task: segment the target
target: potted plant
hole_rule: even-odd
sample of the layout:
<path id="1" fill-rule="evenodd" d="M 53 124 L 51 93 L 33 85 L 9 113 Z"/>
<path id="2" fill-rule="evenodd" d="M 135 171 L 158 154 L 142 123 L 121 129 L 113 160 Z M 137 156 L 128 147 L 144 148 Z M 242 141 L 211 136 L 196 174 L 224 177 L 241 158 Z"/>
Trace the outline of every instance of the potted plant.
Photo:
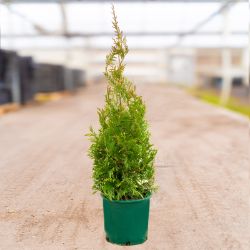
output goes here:
<path id="1" fill-rule="evenodd" d="M 106 235 L 106 239 L 110 242 L 122 245 L 133 245 L 143 243 L 147 238 L 149 211 L 150 199 L 151 195 L 156 189 L 154 178 L 154 159 L 157 151 L 155 150 L 150 142 L 150 134 L 148 130 L 148 125 L 145 119 L 145 105 L 141 97 L 136 94 L 135 87 L 123 74 L 125 67 L 124 59 L 128 51 L 126 39 L 118 25 L 117 19 L 114 8 L 112 6 L 113 20 L 113 26 L 115 33 L 114 43 L 109 54 L 106 57 L 106 65 L 104 74 L 108 83 L 104 108 L 98 110 L 100 128 L 96 133 L 91 126 L 89 135 L 92 144 L 89 150 L 89 156 L 94 160 L 93 165 L 93 191 L 100 191 L 103 200 L 104 220 L 104 224 Z"/>

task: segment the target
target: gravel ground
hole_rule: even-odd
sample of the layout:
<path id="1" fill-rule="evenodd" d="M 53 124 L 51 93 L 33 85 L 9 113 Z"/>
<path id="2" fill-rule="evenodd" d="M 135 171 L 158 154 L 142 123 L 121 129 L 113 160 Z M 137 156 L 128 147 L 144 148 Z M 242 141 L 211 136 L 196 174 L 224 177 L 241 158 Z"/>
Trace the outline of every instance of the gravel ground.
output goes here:
<path id="1" fill-rule="evenodd" d="M 147 116 L 149 121 L 153 142 L 158 149 L 156 163 L 157 181 L 160 188 L 151 200 L 149 235 L 148 241 L 142 245 L 134 246 L 128 249 L 155 250 L 206 250 L 249 249 L 248 241 L 249 233 L 247 215 L 249 211 L 249 180 L 248 176 L 249 158 L 249 127 L 247 119 L 198 101 L 181 90 L 161 85 L 140 85 L 137 90 L 144 98 L 148 106 Z M 25 108 L 17 112 L 0 116 L 0 250 L 22 249 L 69 250 L 73 249 L 88 250 L 108 250 L 129 248 L 113 245 L 106 242 L 104 238 L 101 197 L 97 194 L 92 196 L 91 162 L 86 153 L 90 144 L 84 136 L 90 124 L 97 126 L 96 108 L 103 105 L 104 86 L 98 85 L 85 89 L 76 95 L 57 101 Z"/>

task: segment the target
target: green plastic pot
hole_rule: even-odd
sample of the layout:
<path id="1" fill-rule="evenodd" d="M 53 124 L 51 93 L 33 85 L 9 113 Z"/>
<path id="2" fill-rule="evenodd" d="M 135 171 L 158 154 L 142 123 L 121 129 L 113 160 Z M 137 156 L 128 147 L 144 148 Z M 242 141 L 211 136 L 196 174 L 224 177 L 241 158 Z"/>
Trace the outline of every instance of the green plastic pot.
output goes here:
<path id="1" fill-rule="evenodd" d="M 107 241 L 115 244 L 124 245 L 135 245 L 143 243 L 147 240 L 148 230 L 148 225 L 150 202 L 150 196 L 145 197 L 147 198 L 136 200 L 109 200 L 104 197 L 103 198 L 104 224 L 104 228 L 106 233 L 106 237 Z"/>

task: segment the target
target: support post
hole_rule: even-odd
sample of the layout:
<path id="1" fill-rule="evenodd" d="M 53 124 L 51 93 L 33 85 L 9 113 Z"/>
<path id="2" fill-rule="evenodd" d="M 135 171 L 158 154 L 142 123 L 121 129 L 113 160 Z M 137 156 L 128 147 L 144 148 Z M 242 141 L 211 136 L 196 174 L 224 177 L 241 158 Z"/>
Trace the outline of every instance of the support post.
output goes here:
<path id="1" fill-rule="evenodd" d="M 18 64 L 18 59 L 17 55 L 13 53 L 13 55 L 11 55 L 11 61 L 10 65 L 8 69 L 8 80 L 10 83 L 10 87 L 12 95 L 12 102 L 13 102 L 17 104 L 21 104 L 21 91 L 20 74 Z"/>
<path id="2" fill-rule="evenodd" d="M 71 54 L 69 40 L 70 38 L 67 36 L 68 32 L 68 21 L 67 17 L 66 6 L 64 0 L 61 0 L 60 3 L 60 7 L 62 22 L 62 26 L 61 28 L 66 40 L 67 45 L 67 49 L 65 51 L 65 63 L 64 76 L 65 86 L 66 90 L 72 91 L 74 89 L 74 85 L 72 71 L 69 67 L 70 65 L 71 58 Z"/>
<path id="3" fill-rule="evenodd" d="M 223 13 L 224 22 L 223 25 L 223 46 L 224 46 L 221 53 L 222 63 L 222 81 L 221 92 L 220 101 L 222 105 L 226 105 L 229 99 L 231 94 L 232 84 L 232 77 L 231 70 L 232 66 L 231 57 L 231 50 L 228 45 L 229 37 L 230 33 L 229 26 L 229 15 L 230 7 L 228 7 Z"/>

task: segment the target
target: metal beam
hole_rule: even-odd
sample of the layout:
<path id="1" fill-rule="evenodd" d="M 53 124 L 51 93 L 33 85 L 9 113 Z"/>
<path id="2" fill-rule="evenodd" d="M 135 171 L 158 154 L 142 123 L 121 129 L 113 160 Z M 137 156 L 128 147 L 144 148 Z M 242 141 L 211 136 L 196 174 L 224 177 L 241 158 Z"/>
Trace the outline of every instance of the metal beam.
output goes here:
<path id="1" fill-rule="evenodd" d="M 132 3 L 133 2 L 157 2 L 174 3 L 178 2 L 187 3 L 209 3 L 214 2 L 221 3 L 221 0 L 114 0 L 116 1 L 108 0 L 65 0 L 65 3 L 87 3 L 96 2 L 100 3 L 105 2 L 113 2 L 117 3 L 128 2 Z M 60 3 L 60 0 L 0 0 L 0 3 L 8 2 L 15 3 L 38 3 L 42 4 L 43 3 Z M 238 0 L 241 2 L 249 2 L 246 0 Z"/>
<path id="2" fill-rule="evenodd" d="M 208 16 L 200 22 L 198 23 L 191 29 L 182 36 L 179 37 L 178 41 L 174 44 L 172 46 L 173 48 L 179 46 L 184 38 L 191 35 L 198 33 L 202 27 L 203 27 L 213 19 L 220 14 L 221 14 L 226 11 L 232 6 L 239 1 L 237 0 L 225 0 L 224 2 L 223 0 L 221 7 L 217 10 Z"/>
<path id="3" fill-rule="evenodd" d="M 80 37 L 84 38 L 93 37 L 109 37 L 114 35 L 114 33 L 112 32 L 89 33 L 88 32 L 84 33 L 58 33 L 50 32 L 52 33 L 40 34 L 1 34 L 2 39 L 3 38 L 10 38 L 8 37 L 15 38 L 34 38 L 39 37 L 37 38 L 44 37 L 60 37 L 75 38 Z M 147 36 L 179 36 L 181 37 L 189 35 L 193 35 L 204 36 L 204 35 L 209 36 L 213 36 L 222 35 L 222 32 L 197 32 L 193 34 L 182 32 L 125 32 L 125 35 L 128 36 L 144 37 Z M 230 34 L 236 36 L 241 35 L 248 35 L 248 31 L 235 31 Z"/>
<path id="4" fill-rule="evenodd" d="M 12 13 L 25 21 L 31 24 L 36 31 L 40 34 L 46 35 L 44 34 L 49 34 L 49 31 L 43 27 L 39 24 L 38 24 L 21 13 L 13 9 L 12 8 L 10 4 L 10 0 L 8 3 L 6 0 L 6 5 L 8 9 L 9 12 Z"/>
<path id="5" fill-rule="evenodd" d="M 66 10 L 65 4 L 65 0 L 61 0 L 59 4 L 61 14 L 62 20 L 62 32 L 63 34 L 67 34 L 68 32 L 68 20 Z"/>

